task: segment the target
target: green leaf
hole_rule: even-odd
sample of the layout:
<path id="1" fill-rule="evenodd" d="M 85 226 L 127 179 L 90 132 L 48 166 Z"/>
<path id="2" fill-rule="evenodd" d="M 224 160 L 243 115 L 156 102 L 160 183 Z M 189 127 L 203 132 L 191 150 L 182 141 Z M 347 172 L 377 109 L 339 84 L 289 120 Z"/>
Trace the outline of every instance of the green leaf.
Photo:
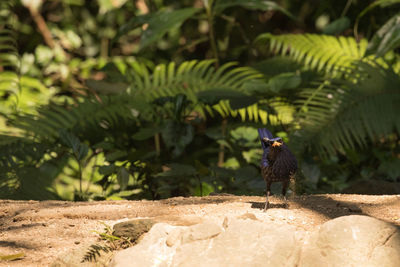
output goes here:
<path id="1" fill-rule="evenodd" d="M 114 9 L 120 8 L 123 5 L 128 1 L 126 0 L 97 0 L 100 7 L 100 14 L 104 14 Z"/>
<path id="2" fill-rule="evenodd" d="M 59 136 L 62 143 L 70 148 L 75 152 L 78 152 L 78 149 L 80 144 L 80 140 L 74 135 L 70 132 L 64 129 L 61 129 L 59 132 Z"/>
<path id="3" fill-rule="evenodd" d="M 293 89 L 298 87 L 301 83 L 301 77 L 299 74 L 295 73 L 283 73 L 281 74 L 276 76 L 270 79 L 268 83 L 270 90 L 271 90 L 275 93 L 279 93 L 281 90 L 286 89 Z"/>
<path id="4" fill-rule="evenodd" d="M 233 152 L 233 148 L 232 147 L 226 140 L 220 139 L 221 140 L 217 140 L 217 143 L 226 147 L 232 152 Z"/>
<path id="5" fill-rule="evenodd" d="M 391 160 L 387 160 L 381 163 L 378 169 L 378 171 L 388 176 L 394 181 L 396 181 L 397 178 L 400 177 L 400 160 L 399 158 L 395 158 Z"/>
<path id="6" fill-rule="evenodd" d="M 291 58 L 282 56 L 275 56 L 275 57 L 265 60 L 259 62 L 252 67 L 264 74 L 265 77 L 275 76 L 282 73 L 290 72 L 294 72 L 300 69 L 301 65 Z"/>
<path id="7" fill-rule="evenodd" d="M 118 82 L 120 83 L 112 83 L 104 81 L 93 80 L 89 79 L 90 80 L 86 80 L 86 85 L 90 88 L 97 92 L 99 92 L 103 94 L 114 94 L 126 91 L 129 85 L 124 83 Z"/>
<path id="8" fill-rule="evenodd" d="M 369 43 L 366 52 L 366 56 L 373 54 L 376 54 L 377 57 L 381 57 L 385 55 L 389 51 L 396 49 L 400 46 L 400 14 L 397 14 L 386 22 L 375 34 L 372 39 Z"/>
<path id="9" fill-rule="evenodd" d="M 187 105 L 188 104 L 190 103 L 189 99 L 188 101 L 186 95 L 182 94 L 177 94 L 175 98 L 175 107 L 174 111 L 175 117 L 178 121 L 181 118 L 182 114 L 182 113 Z"/>
<path id="10" fill-rule="evenodd" d="M 61 129 L 59 132 L 60 139 L 62 143 L 63 143 L 70 148 L 72 148 L 73 152 L 75 156 L 79 161 L 83 159 L 87 155 L 89 148 L 86 144 L 80 142 L 80 140 L 75 135 L 70 132 L 66 131 L 65 129 Z"/>
<path id="11" fill-rule="evenodd" d="M 144 14 L 146 15 L 142 15 L 134 17 L 131 19 L 125 24 L 120 27 L 117 34 L 115 38 L 115 40 L 117 40 L 122 36 L 126 34 L 144 24 L 148 22 L 153 15 L 154 14 Z"/>
<path id="12" fill-rule="evenodd" d="M 176 122 L 177 121 L 168 120 L 164 128 L 161 133 L 162 133 L 162 137 L 164 141 L 168 148 L 173 148 L 172 152 L 175 157 L 179 156 L 187 145 L 192 142 L 194 135 L 194 130 L 191 124 Z"/>
<path id="13" fill-rule="evenodd" d="M 167 166 L 171 169 L 164 172 L 162 172 L 156 175 L 156 176 L 163 177 L 174 177 L 172 176 L 188 177 L 193 176 L 197 174 L 197 172 L 195 168 L 193 166 L 184 164 L 172 163 L 174 164 L 170 164 Z"/>
<path id="14" fill-rule="evenodd" d="M 260 0 L 216 0 L 215 7 L 214 5 L 214 10 L 215 14 L 219 14 L 223 12 L 226 8 L 237 6 L 241 6 L 241 7 L 253 10 L 258 10 L 265 11 L 276 10 L 281 12 L 289 17 L 293 19 L 295 19 L 295 18 L 291 13 L 274 2 L 270 1 Z"/>
<path id="15" fill-rule="evenodd" d="M 119 184 L 122 191 L 125 190 L 128 185 L 130 175 L 128 171 L 125 167 L 121 167 L 117 175 L 117 179 L 118 183 Z"/>
<path id="16" fill-rule="evenodd" d="M 222 134 L 221 127 L 210 127 L 212 128 L 207 128 L 205 132 L 206 136 L 210 138 L 215 140 L 222 139 L 225 137 Z"/>
<path id="17" fill-rule="evenodd" d="M 252 96 L 244 96 L 239 98 L 237 97 L 231 98 L 229 102 L 232 109 L 235 110 L 247 107 L 252 105 L 258 102 L 258 97 Z"/>
<path id="18" fill-rule="evenodd" d="M 171 11 L 169 10 L 163 10 L 156 13 L 152 14 L 147 22 L 148 26 L 141 36 L 140 49 L 142 49 L 148 46 L 154 42 L 160 39 L 169 31 L 174 28 L 179 27 L 184 21 L 188 19 L 201 10 L 197 8 L 185 8 Z"/>
<path id="19" fill-rule="evenodd" d="M 342 17 L 336 20 L 335 20 L 329 24 L 325 27 L 324 28 L 322 32 L 325 34 L 330 35 L 336 35 L 342 32 L 350 27 L 350 19 L 346 17 Z"/>
<path id="20" fill-rule="evenodd" d="M 255 129 L 257 128 L 242 126 L 237 128 L 236 129 L 231 131 L 230 133 L 235 140 L 238 141 L 242 139 L 242 140 L 246 140 L 248 142 L 255 141 L 258 137 L 258 131 Z"/>
<path id="21" fill-rule="evenodd" d="M 54 54 L 53 50 L 46 46 L 40 45 L 36 48 L 35 52 L 36 60 L 39 64 L 45 65 L 49 64 L 52 59 L 54 55 Z"/>
<path id="22" fill-rule="evenodd" d="M 125 158 L 127 156 L 127 152 L 125 151 L 119 150 L 117 150 L 110 153 L 107 153 L 106 156 L 106 160 L 110 162 L 112 162 L 122 158 Z"/>
<path id="23" fill-rule="evenodd" d="M 79 144 L 77 153 L 78 157 L 78 160 L 81 160 L 85 158 L 88 153 L 89 148 L 86 144 L 82 143 L 80 143 L 80 146 Z"/>
<path id="24" fill-rule="evenodd" d="M 205 182 L 201 182 L 201 187 L 200 189 L 200 185 L 197 185 L 194 190 L 194 195 L 197 196 L 207 196 L 211 193 L 215 191 L 214 187 L 210 184 Z"/>
<path id="25" fill-rule="evenodd" d="M 160 132 L 163 128 L 159 126 L 155 126 L 157 127 L 140 128 L 140 130 L 133 135 L 132 138 L 139 141 L 145 140 L 149 138 L 154 137 L 154 135 Z"/>
<path id="26" fill-rule="evenodd" d="M 355 22 L 354 29 L 356 37 L 357 37 L 357 31 L 359 22 L 362 17 L 367 13 L 376 7 L 379 6 L 382 8 L 383 8 L 397 4 L 400 4 L 400 0 L 376 0 L 369 5 L 362 11 L 361 11 L 357 17 Z"/>
<path id="27" fill-rule="evenodd" d="M 254 96 L 250 96 L 245 94 L 238 91 L 226 89 L 210 89 L 208 90 L 202 91 L 197 94 L 198 99 L 202 102 L 208 105 L 214 105 L 218 103 L 222 100 L 229 100 L 231 109 L 238 109 L 252 105 L 258 101 L 258 98 Z"/>
<path id="28" fill-rule="evenodd" d="M 265 81 L 259 80 L 250 80 L 252 81 L 247 81 L 243 86 L 243 87 L 247 93 L 248 92 L 253 95 L 255 95 L 269 91 L 269 87 L 267 83 Z"/>
<path id="29" fill-rule="evenodd" d="M 110 175 L 114 173 L 116 169 L 116 166 L 113 164 L 109 164 L 111 165 L 106 165 L 99 167 L 99 173 L 105 176 L 106 175 Z"/>

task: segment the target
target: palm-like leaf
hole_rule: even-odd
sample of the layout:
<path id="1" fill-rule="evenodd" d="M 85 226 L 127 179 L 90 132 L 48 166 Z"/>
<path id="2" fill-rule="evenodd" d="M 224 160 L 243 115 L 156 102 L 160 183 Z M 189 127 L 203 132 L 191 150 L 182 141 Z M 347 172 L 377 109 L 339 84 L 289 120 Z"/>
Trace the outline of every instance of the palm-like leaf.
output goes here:
<path id="1" fill-rule="evenodd" d="M 0 100 L 3 104 L 0 107 L 0 115 L 10 113 L 13 106 L 17 102 L 15 96 L 17 96 L 19 91 L 19 67 L 20 63 L 16 40 L 16 33 L 14 30 L 12 20 L 12 13 L 13 1 L 2 1 L 0 4 L 0 8 L 2 11 L 0 15 Z M 8 100 L 6 105 L 4 103 L 4 99 L 12 99 L 12 101 Z M 0 120 L 0 127 L 1 123 L 1 117 Z"/>
<path id="2" fill-rule="evenodd" d="M 151 101 L 157 98 L 167 96 L 172 96 L 180 93 L 185 94 L 192 102 L 199 103 L 198 93 L 208 91 L 213 94 L 218 90 L 235 91 L 245 95 L 249 95 L 246 89 L 246 83 L 255 80 L 260 80 L 263 76 L 257 71 L 248 67 L 235 67 L 237 63 L 227 63 L 223 65 L 218 69 L 214 69 L 213 60 L 208 60 L 198 61 L 194 60 L 185 62 L 178 66 L 172 62 L 167 65 L 163 64 L 156 66 L 152 73 L 147 67 L 139 63 L 132 64 L 134 71 L 134 81 L 130 92 L 134 95 L 144 96 L 147 101 Z M 282 121 L 286 123 L 290 121 L 293 112 L 283 100 L 281 100 L 274 104 L 278 113 L 281 108 L 287 111 L 277 116 L 259 108 L 269 103 L 255 103 L 246 107 L 235 109 L 231 108 L 232 104 L 227 100 L 222 100 L 214 105 L 204 105 L 198 110 L 202 113 L 207 112 L 213 115 L 215 111 L 223 117 L 231 116 L 235 117 L 239 115 L 242 120 L 260 121 L 264 123 L 270 122 Z"/>
<path id="3" fill-rule="evenodd" d="M 136 113 L 145 108 L 143 102 L 124 93 L 124 94 L 103 97 L 100 101 L 91 98 L 87 98 L 73 106 L 64 106 L 53 104 L 39 108 L 37 114 L 31 114 L 17 115 L 10 122 L 14 127 L 18 128 L 22 131 L 21 136 L 30 137 L 36 140 L 44 140 L 53 141 L 58 139 L 60 129 L 72 130 L 77 131 L 88 128 L 96 129 L 101 128 L 106 129 L 125 120 L 135 121 L 136 117 Z"/>
<path id="4" fill-rule="evenodd" d="M 298 117 L 303 130 L 298 132 L 298 136 L 304 138 L 299 142 L 313 144 L 322 153 L 334 154 L 338 151 L 342 151 L 346 148 L 353 148 L 357 146 L 364 146 L 369 142 L 394 132 L 400 133 L 400 117 L 396 114 L 400 114 L 400 78 L 392 69 L 388 69 L 376 64 L 359 62 L 355 64 L 354 77 L 358 77 L 355 82 L 337 81 L 326 81 L 318 83 L 316 88 L 304 89 L 301 93 L 297 105 L 300 111 Z"/>
<path id="5" fill-rule="evenodd" d="M 271 50 L 284 55 L 288 54 L 289 56 L 313 70 L 322 71 L 325 73 L 335 73 L 343 68 L 350 67 L 353 62 L 362 59 L 365 53 L 367 46 L 367 41 L 364 39 L 357 43 L 355 39 L 351 37 L 345 37 L 341 36 L 337 37 L 327 35 L 307 34 L 296 34 L 274 35 L 268 33 L 259 36 L 257 40 L 263 43 L 269 41 Z"/>

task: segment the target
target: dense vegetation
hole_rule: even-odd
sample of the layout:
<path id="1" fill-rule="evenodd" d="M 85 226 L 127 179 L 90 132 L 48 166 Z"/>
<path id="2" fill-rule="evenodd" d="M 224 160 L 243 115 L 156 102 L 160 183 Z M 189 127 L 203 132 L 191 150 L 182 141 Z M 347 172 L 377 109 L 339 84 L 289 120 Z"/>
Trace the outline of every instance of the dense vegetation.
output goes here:
<path id="1" fill-rule="evenodd" d="M 299 193 L 339 192 L 353 183 L 363 179 L 400 180 L 400 53 L 400 1 L 387 0 L 367 1 L 335 1 L 187 0 L 178 1 L 160 0 L 97 0 L 1 1 L 0 9 L 0 198 L 89 200 L 94 199 L 156 199 L 184 195 L 207 195 L 212 192 L 224 192 L 238 194 L 264 194 L 264 184 L 258 167 L 262 151 L 257 137 L 257 127 L 266 127 L 286 141 L 299 159 L 300 168 L 295 190 Z"/>

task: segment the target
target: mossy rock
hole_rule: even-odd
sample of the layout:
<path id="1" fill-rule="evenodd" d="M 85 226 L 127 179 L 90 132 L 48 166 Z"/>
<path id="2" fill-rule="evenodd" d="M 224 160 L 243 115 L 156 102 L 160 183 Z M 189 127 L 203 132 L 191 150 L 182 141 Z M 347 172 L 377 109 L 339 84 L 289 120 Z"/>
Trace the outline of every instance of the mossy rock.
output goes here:
<path id="1" fill-rule="evenodd" d="M 149 219 L 141 219 L 137 220 L 132 220 L 119 223 L 115 224 L 113 228 L 113 234 L 114 236 L 130 238 L 131 242 L 137 242 L 137 241 L 144 233 L 148 232 L 155 223 L 153 220 Z"/>

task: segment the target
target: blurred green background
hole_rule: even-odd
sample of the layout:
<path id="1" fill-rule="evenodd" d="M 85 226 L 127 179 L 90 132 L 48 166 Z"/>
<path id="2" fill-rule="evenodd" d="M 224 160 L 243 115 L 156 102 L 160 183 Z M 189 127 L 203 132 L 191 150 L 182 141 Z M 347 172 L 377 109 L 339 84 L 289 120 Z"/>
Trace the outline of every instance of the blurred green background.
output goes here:
<path id="1" fill-rule="evenodd" d="M 295 154 L 299 162 L 297 180 L 291 189 L 298 194 L 347 192 L 377 194 L 400 193 L 400 62 L 399 57 L 400 35 L 400 1 L 390 0 L 365 1 L 355 0 L 340 1 L 291 0 L 273 1 L 249 0 L 185 0 L 179 1 L 157 0 L 9 0 L 0 3 L 0 198 L 87 200 L 116 199 L 158 199 L 176 196 L 202 196 L 214 193 L 263 195 L 265 186 L 258 167 L 262 153 L 256 128 L 265 127 L 284 140 Z"/>

